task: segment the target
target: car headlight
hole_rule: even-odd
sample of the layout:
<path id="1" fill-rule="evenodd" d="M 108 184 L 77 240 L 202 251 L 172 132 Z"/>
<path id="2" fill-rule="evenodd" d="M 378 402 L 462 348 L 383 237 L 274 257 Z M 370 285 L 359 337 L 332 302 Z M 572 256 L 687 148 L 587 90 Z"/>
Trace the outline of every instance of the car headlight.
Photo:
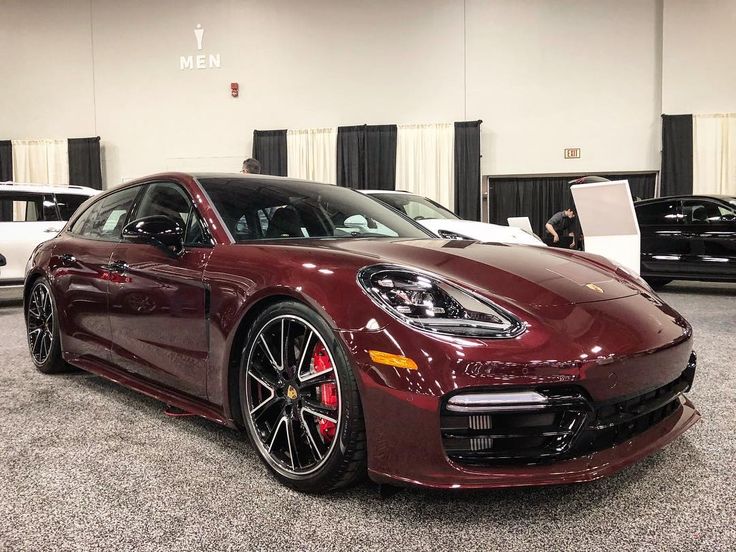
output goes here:
<path id="1" fill-rule="evenodd" d="M 525 331 L 526 325 L 508 312 L 488 300 L 432 275 L 402 267 L 380 265 L 365 268 L 358 274 L 358 280 L 366 292 L 379 306 L 404 323 L 419 329 L 447 335 L 486 338 L 510 338 L 518 336 Z"/>
<path id="2" fill-rule="evenodd" d="M 440 237 L 445 239 L 468 240 L 474 240 L 474 239 L 455 232 L 441 229 L 436 232 Z"/>

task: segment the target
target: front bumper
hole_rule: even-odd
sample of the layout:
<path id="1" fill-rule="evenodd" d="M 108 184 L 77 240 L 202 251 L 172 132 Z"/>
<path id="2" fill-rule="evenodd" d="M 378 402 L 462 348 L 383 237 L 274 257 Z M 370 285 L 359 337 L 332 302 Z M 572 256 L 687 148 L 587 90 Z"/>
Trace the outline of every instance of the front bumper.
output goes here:
<path id="1" fill-rule="evenodd" d="M 628 298 L 568 309 L 547 325 L 537 324 L 519 338 L 486 342 L 420 336 L 396 322 L 374 332 L 341 332 L 354 360 L 366 423 L 369 474 L 374 481 L 437 488 L 485 488 L 556 484 L 589 481 L 617 472 L 666 445 L 698 421 L 700 415 L 682 393 L 689 388 L 693 373 L 685 385 L 674 385 L 690 367 L 692 342 L 690 326 L 667 306 L 633 298 Z M 461 394 L 525 391 L 526 390 L 582 399 L 569 407 L 587 412 L 587 417 L 568 426 L 575 438 L 567 442 L 549 442 L 527 454 L 482 458 L 491 449 L 497 426 L 484 420 L 467 423 L 460 437 L 477 437 L 475 443 L 452 451 L 447 439 L 446 408 L 451 397 Z M 366 351 L 381 350 L 415 359 L 419 369 L 408 370 L 372 363 Z M 631 409 L 616 410 L 621 403 L 629 404 Z"/>
<path id="2" fill-rule="evenodd" d="M 663 421 L 624 443 L 584 456 L 552 463 L 519 467 L 505 466 L 477 468 L 456 464 L 445 457 L 438 457 L 426 449 L 412 457 L 413 468 L 410 477 L 403 473 L 390 470 L 369 469 L 369 475 L 374 482 L 401 485 L 409 485 L 440 489 L 470 489 L 552 485 L 588 482 L 616 473 L 664 447 L 686 431 L 700 419 L 700 415 L 688 399 L 682 396 L 677 399 L 679 404 L 676 410 Z"/>

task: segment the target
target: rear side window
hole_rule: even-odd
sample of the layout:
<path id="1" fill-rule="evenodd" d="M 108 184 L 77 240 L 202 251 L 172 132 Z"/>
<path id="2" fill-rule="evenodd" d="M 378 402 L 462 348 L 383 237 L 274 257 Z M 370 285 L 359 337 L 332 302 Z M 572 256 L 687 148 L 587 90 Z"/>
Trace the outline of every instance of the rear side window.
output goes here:
<path id="1" fill-rule="evenodd" d="M 41 194 L 25 193 L 12 193 L 0 195 L 0 222 L 27 222 L 50 221 L 58 220 L 56 213 L 56 208 L 52 196 L 47 197 Z"/>
<path id="2" fill-rule="evenodd" d="M 679 212 L 679 201 L 675 200 L 671 201 L 666 201 L 642 205 L 636 207 L 636 213 L 638 221 L 640 225 L 675 225 L 680 223 L 682 216 Z"/>
<path id="3" fill-rule="evenodd" d="M 132 188 L 126 188 L 108 195 L 92 204 L 71 226 L 70 232 L 85 238 L 109 241 L 121 241 L 122 229 L 127 219 L 128 214 L 135 199 L 141 187 Z"/>
<path id="4" fill-rule="evenodd" d="M 55 194 L 60 220 L 65 221 L 70 220 L 75 212 L 83 202 L 90 198 L 88 196 L 75 194 L 60 194 Z"/>
<path id="5" fill-rule="evenodd" d="M 683 201 L 683 217 L 687 224 L 709 224 L 722 222 L 724 220 L 729 220 L 733 218 L 735 214 L 733 209 L 715 202 L 701 199 Z"/>

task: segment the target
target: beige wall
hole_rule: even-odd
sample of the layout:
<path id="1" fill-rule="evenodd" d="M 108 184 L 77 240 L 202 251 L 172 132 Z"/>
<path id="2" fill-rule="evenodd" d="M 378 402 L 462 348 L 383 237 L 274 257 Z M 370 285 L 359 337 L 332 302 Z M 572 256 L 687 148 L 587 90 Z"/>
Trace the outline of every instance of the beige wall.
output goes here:
<path id="1" fill-rule="evenodd" d="M 0 139 L 85 137 L 95 134 L 94 116 L 93 73 L 89 0 L 32 0 L 0 0 Z"/>
<path id="2" fill-rule="evenodd" d="M 483 174 L 569 172 L 595 172 L 658 169 L 660 96 L 659 70 L 659 6 L 657 2 L 636 0 L 599 1 L 577 0 L 554 1 L 542 0 L 469 0 L 467 4 L 467 89 L 468 115 L 483 119 Z M 567 147 L 581 147 L 582 154 L 579 160 L 563 160 L 563 150 Z"/>
<path id="3" fill-rule="evenodd" d="M 693 113 L 707 114 L 713 113 L 736 112 L 736 0 L 664 0 L 663 112 L 670 114 Z"/>
<path id="4" fill-rule="evenodd" d="M 686 34 L 690 1 L 665 0 L 665 52 L 662 56 L 662 0 L 195 0 L 33 0 L 0 0 L 0 24 L 5 52 L 0 57 L 0 139 L 102 135 L 107 184 L 163 169 L 235 170 L 250 150 L 253 128 L 297 128 L 368 123 L 412 123 L 483 119 L 483 174 L 635 170 L 658 169 L 661 101 L 687 112 L 697 111 L 686 107 L 706 98 L 716 111 L 730 109 L 723 100 L 733 98 L 734 70 L 721 74 L 718 67 L 734 56 L 715 57 L 705 28 L 696 38 Z M 697 44 L 711 67 L 703 82 L 692 85 L 680 64 L 688 49 L 676 40 L 678 34 Z M 179 70 L 179 56 L 198 54 L 192 28 L 199 23 L 205 30 L 203 54 L 220 53 L 221 69 Z M 708 3 L 709 24 L 734 3 L 726 1 Z M 563 160 L 563 147 L 582 147 L 581 160 Z M 229 82 L 240 82 L 241 98 L 230 98 Z M 736 40 L 724 30 L 720 45 Z M 662 93 L 662 60 L 666 87 Z"/>

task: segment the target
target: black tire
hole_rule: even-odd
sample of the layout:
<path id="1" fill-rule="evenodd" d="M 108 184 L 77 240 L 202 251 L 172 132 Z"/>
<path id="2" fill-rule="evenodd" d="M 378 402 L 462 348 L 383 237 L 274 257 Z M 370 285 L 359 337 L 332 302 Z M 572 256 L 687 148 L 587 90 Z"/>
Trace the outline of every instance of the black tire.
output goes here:
<path id="1" fill-rule="evenodd" d="M 242 416 L 250 440 L 263 462 L 280 482 L 296 490 L 311 493 L 323 493 L 354 484 L 366 474 L 366 444 L 364 423 L 358 388 L 344 347 L 325 320 L 310 308 L 298 302 L 284 301 L 270 306 L 258 315 L 250 329 L 241 357 L 238 383 Z M 327 411 L 328 406 L 315 406 L 318 400 L 325 400 L 325 385 L 332 386 L 329 391 L 339 390 L 333 412 Z M 314 355 L 319 355 L 332 367 L 318 374 Z M 331 438 L 323 433 L 322 423 L 334 423 L 334 433 Z M 325 412 L 335 418 L 330 422 L 320 422 L 321 417 Z M 271 350 L 283 342 L 275 355 Z"/>
<path id="2" fill-rule="evenodd" d="M 40 278 L 34 282 L 25 305 L 25 317 L 29 349 L 33 363 L 40 372 L 47 374 L 67 372 L 73 369 L 62 359 L 58 317 L 58 312 L 50 285 L 45 278 Z"/>
<path id="3" fill-rule="evenodd" d="M 672 281 L 672 279 L 660 278 L 646 278 L 647 283 L 655 290 L 661 289 Z"/>

